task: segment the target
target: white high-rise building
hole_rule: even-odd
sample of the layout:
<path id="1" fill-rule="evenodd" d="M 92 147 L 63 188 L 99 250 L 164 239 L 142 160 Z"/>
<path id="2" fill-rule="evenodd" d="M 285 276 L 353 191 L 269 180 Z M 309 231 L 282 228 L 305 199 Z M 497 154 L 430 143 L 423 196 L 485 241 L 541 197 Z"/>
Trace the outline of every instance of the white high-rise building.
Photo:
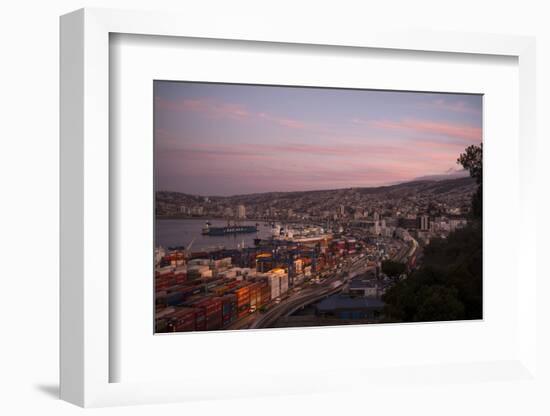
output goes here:
<path id="1" fill-rule="evenodd" d="M 238 205 L 237 210 L 237 217 L 243 219 L 246 217 L 246 210 L 245 206 L 241 204 L 242 205 Z"/>
<path id="2" fill-rule="evenodd" d="M 420 218 L 420 230 L 423 231 L 428 231 L 429 229 L 430 223 L 428 215 L 422 215 Z"/>

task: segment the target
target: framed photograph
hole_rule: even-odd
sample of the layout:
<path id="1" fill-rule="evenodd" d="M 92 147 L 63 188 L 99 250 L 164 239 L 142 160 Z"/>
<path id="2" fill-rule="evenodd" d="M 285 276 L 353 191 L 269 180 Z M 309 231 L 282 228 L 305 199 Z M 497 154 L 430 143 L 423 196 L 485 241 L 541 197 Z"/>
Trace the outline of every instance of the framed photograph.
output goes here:
<path id="1" fill-rule="evenodd" d="M 297 27 L 242 25 L 238 33 L 228 24 L 206 25 L 199 19 L 165 14 L 87 9 L 61 17 L 61 397 L 80 406 L 150 403 L 224 397 L 330 392 L 345 389 L 376 389 L 399 378 L 402 386 L 461 380 L 470 383 L 535 380 L 536 317 L 534 254 L 523 241 L 532 241 L 535 227 L 532 179 L 534 172 L 534 39 L 524 37 L 471 34 L 388 33 L 369 29 L 360 34 L 336 33 L 314 25 L 307 34 Z"/>
<path id="2" fill-rule="evenodd" d="M 190 82 L 154 80 L 155 212 L 155 333 L 462 320 L 482 319 L 482 95 L 288 86 Z"/>

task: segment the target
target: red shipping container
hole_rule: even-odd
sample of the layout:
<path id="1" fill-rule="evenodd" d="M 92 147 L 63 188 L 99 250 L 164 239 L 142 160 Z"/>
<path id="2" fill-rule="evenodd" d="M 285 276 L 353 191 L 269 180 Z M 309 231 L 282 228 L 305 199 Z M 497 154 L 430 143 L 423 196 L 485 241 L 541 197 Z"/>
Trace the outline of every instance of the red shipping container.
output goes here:
<path id="1" fill-rule="evenodd" d="M 206 330 L 206 321 L 204 311 L 201 309 L 197 309 L 195 316 L 195 328 L 197 331 L 201 331 Z"/>
<path id="2" fill-rule="evenodd" d="M 179 309 L 167 317 L 169 321 L 169 327 L 173 332 L 193 331 L 195 330 L 196 318 L 196 310 L 192 308 L 182 308 L 184 309 Z"/>

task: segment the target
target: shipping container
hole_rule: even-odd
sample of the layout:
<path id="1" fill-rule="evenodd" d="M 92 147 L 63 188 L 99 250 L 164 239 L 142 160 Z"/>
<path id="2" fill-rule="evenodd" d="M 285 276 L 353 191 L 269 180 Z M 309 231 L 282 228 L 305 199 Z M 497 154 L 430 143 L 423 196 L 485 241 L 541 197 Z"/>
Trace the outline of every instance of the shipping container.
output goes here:
<path id="1" fill-rule="evenodd" d="M 177 310 L 173 307 L 168 307 L 164 308 L 158 308 L 158 310 L 156 310 L 155 317 L 157 319 L 159 319 L 173 314 Z"/>
<path id="2" fill-rule="evenodd" d="M 196 328 L 196 313 L 197 311 L 193 308 L 178 308 L 176 311 L 167 317 L 168 321 L 168 328 L 170 332 L 177 332 L 194 331 Z"/>
<path id="3" fill-rule="evenodd" d="M 222 303 L 221 299 L 217 298 L 209 298 L 205 298 L 199 299 L 191 304 L 189 305 L 201 311 L 204 317 L 204 329 L 209 330 L 220 329 L 222 325 Z"/>
<path id="4" fill-rule="evenodd" d="M 174 279 L 177 284 L 181 284 L 186 282 L 187 278 L 187 274 L 184 272 L 174 273 Z"/>
<path id="5" fill-rule="evenodd" d="M 199 331 L 203 331 L 206 330 L 206 322 L 204 310 L 200 308 L 196 310 L 195 319 L 195 330 Z"/>
<path id="6" fill-rule="evenodd" d="M 260 302 L 261 306 L 262 306 L 269 302 L 271 298 L 271 294 L 270 287 L 268 286 L 264 286 L 266 287 L 261 288 Z"/>
<path id="7" fill-rule="evenodd" d="M 237 303 L 239 307 L 243 305 L 248 305 L 249 307 L 250 301 L 250 284 L 244 284 L 246 285 L 235 289 L 235 293 L 237 297 Z"/>

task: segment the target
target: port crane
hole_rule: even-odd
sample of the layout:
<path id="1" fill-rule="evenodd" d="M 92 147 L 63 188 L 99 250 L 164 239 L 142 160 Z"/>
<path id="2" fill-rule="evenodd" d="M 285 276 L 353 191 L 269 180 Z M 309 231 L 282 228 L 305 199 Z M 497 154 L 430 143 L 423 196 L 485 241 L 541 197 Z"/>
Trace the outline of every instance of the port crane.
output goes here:
<path id="1" fill-rule="evenodd" d="M 196 239 L 196 237 L 191 240 L 191 241 L 187 246 L 184 251 L 187 258 L 188 257 L 191 253 L 190 251 L 192 246 Z"/>

